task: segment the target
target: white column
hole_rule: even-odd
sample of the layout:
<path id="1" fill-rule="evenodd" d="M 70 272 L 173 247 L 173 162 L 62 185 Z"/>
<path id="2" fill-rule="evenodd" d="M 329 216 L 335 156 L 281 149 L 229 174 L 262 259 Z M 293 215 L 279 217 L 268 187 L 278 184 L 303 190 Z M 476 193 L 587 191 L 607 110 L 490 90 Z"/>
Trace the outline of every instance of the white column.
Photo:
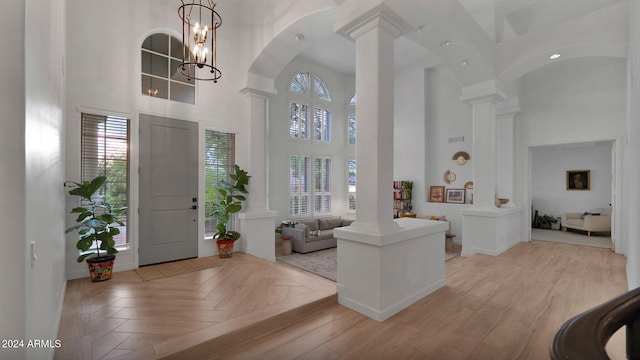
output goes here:
<path id="1" fill-rule="evenodd" d="M 640 191 L 635 180 L 640 177 L 640 161 L 637 155 L 640 151 L 640 76 L 640 46 L 638 42 L 640 38 L 640 2 L 636 0 L 631 2 L 630 21 L 630 47 L 628 65 L 628 104 L 629 109 L 627 123 L 628 132 L 627 167 L 627 179 L 633 179 L 627 182 L 628 206 L 626 217 L 628 219 L 627 232 L 628 243 L 627 248 L 627 276 L 630 290 L 640 286 L 640 238 L 640 224 L 637 220 L 640 216 Z"/>
<path id="2" fill-rule="evenodd" d="M 492 255 L 497 255 L 520 241 L 520 218 L 521 208 L 517 206 L 503 209 L 496 208 L 495 201 L 497 192 L 498 162 L 498 145 L 496 111 L 496 104 L 506 99 L 496 81 L 492 80 L 464 88 L 461 100 L 471 104 L 473 108 L 473 139 L 474 203 L 473 207 L 461 211 L 463 218 L 463 234 L 462 255 L 467 256 L 477 253 Z"/>
<path id="3" fill-rule="evenodd" d="M 515 168 L 515 126 L 514 124 L 515 116 L 520 110 L 517 100 L 498 104 L 496 117 L 497 121 L 497 191 L 499 198 L 508 198 L 510 202 L 506 206 L 511 206 L 517 204 L 518 200 L 514 196 Z"/>
<path id="4" fill-rule="evenodd" d="M 394 38 L 400 34 L 400 28 L 390 20 L 382 16 L 378 16 L 349 34 L 356 39 L 356 93 L 359 100 L 355 115 L 358 120 L 356 150 L 358 174 L 358 193 L 365 195 L 357 197 L 357 209 L 356 220 L 352 227 L 374 234 L 383 234 L 397 230 L 398 226 L 393 222 L 393 195 L 392 191 L 393 175 L 394 128 L 393 124 L 394 108 Z M 366 194 L 374 194 L 377 196 L 370 196 Z"/>
<path id="5" fill-rule="evenodd" d="M 334 234 L 338 240 L 338 257 L 337 286 L 339 303 L 374 319 L 382 321 L 444 285 L 444 234 L 449 226 L 443 222 L 403 218 L 393 221 L 393 175 L 394 39 L 408 29 L 407 23 L 385 5 L 372 3 L 372 8 L 362 9 L 362 2 L 347 1 L 339 9 L 338 32 L 356 40 L 356 70 L 357 116 L 358 122 L 356 148 L 358 183 L 357 211 L 356 220 L 350 227 L 334 229 Z"/>
<path id="6" fill-rule="evenodd" d="M 506 97 L 498 87 L 496 81 L 487 81 L 463 89 L 461 100 L 472 105 L 473 121 L 473 154 L 474 208 L 495 208 L 495 197 L 497 189 L 497 147 L 496 118 L 496 105 L 498 101 L 503 101 Z"/>
<path id="7" fill-rule="evenodd" d="M 251 177 L 248 188 L 249 193 L 247 198 L 245 211 L 239 214 L 241 235 L 240 244 L 240 251 L 275 262 L 275 250 L 274 235 L 276 212 L 267 210 L 267 204 L 266 137 L 267 98 L 263 92 L 245 88 L 242 92 L 246 94 L 247 103 L 249 108 L 248 144 L 249 150 L 248 164 L 246 169 Z"/>

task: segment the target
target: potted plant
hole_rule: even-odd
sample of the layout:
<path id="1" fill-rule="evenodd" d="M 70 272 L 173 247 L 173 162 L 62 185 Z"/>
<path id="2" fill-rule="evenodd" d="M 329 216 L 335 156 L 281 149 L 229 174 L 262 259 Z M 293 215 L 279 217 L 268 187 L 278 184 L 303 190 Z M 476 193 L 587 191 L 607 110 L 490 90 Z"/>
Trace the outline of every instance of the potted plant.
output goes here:
<path id="1" fill-rule="evenodd" d="M 79 237 L 75 247 L 83 253 L 76 259 L 79 263 L 86 259 L 92 281 L 102 281 L 110 279 L 117 250 L 115 244 L 114 236 L 120 234 L 118 226 L 125 226 L 119 218 L 126 208 L 113 208 L 106 200 L 104 195 L 95 195 L 106 181 L 106 176 L 99 176 L 89 181 L 79 183 L 68 181 L 64 183 L 65 187 L 71 187 L 68 194 L 80 197 L 81 206 L 73 208 L 70 212 L 79 214 L 76 220 L 77 224 L 67 229 L 66 234 L 78 229 Z"/>
<path id="2" fill-rule="evenodd" d="M 557 218 L 553 216 L 544 214 L 540 217 L 539 218 L 539 224 L 540 228 L 545 229 L 551 229 L 553 223 L 554 224 L 558 222 Z"/>
<path id="3" fill-rule="evenodd" d="M 215 187 L 216 195 L 212 206 L 213 208 L 212 216 L 217 219 L 216 230 L 214 237 L 218 246 L 219 258 L 232 257 L 234 242 L 242 235 L 238 232 L 227 228 L 231 215 L 238 212 L 242 209 L 242 202 L 246 200 L 245 196 L 248 192 L 246 188 L 249 182 L 250 177 L 246 171 L 242 169 L 237 165 L 234 165 L 233 172 L 228 176 L 232 181 L 220 180 Z"/>

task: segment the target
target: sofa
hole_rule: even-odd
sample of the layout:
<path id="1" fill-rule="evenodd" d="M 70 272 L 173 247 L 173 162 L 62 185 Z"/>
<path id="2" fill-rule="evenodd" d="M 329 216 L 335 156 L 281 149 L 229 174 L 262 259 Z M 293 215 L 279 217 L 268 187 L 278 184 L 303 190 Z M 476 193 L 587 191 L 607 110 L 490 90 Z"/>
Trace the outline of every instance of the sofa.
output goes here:
<path id="1" fill-rule="evenodd" d="M 561 225 L 562 231 L 567 231 L 567 229 L 574 229 L 584 231 L 590 236 L 592 232 L 611 232 L 611 214 L 604 212 L 596 212 L 590 211 L 583 213 L 564 213 L 561 218 Z"/>
<path id="2" fill-rule="evenodd" d="M 292 227 L 282 227 L 282 235 L 291 237 L 292 250 L 299 253 L 306 253 L 338 246 L 337 241 L 333 234 L 333 230 L 338 227 L 349 226 L 353 220 L 342 219 L 340 216 L 332 216 L 334 217 L 319 218 L 307 220 L 300 220 Z"/>

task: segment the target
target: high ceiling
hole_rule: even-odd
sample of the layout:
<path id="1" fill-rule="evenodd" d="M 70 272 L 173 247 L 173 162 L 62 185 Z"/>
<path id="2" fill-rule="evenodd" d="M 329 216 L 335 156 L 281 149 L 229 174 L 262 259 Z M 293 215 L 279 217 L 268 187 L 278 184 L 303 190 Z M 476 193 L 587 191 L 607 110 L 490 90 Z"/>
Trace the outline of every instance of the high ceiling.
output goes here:
<path id="1" fill-rule="evenodd" d="M 563 22 L 570 19 L 582 16 L 614 4 L 624 2 L 629 0 L 457 0 L 492 41 L 499 42 L 540 30 Z M 331 34 L 315 42 L 303 52 L 300 56 L 307 59 L 312 59 L 322 65 L 346 74 L 351 74 L 355 72 L 355 48 L 352 42 L 337 34 Z M 396 68 L 401 68 L 412 65 L 418 65 L 428 67 L 437 65 L 441 61 L 424 47 L 416 42 L 405 37 L 400 37 L 395 44 L 395 54 Z"/>

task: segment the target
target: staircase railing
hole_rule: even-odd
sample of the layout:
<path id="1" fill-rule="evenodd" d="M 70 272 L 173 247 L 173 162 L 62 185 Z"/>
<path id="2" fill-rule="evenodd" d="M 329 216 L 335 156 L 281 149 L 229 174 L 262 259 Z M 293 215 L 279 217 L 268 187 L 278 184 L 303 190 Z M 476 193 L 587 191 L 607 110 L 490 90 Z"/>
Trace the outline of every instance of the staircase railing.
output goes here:
<path id="1" fill-rule="evenodd" d="M 640 359 L 640 288 L 637 288 L 584 312 L 572 318 L 563 324 L 555 336 L 550 351 L 551 360 L 586 359 L 600 360 L 610 359 L 605 350 L 605 346 L 612 335 L 622 327 L 626 325 L 626 351 L 628 359 Z"/>

